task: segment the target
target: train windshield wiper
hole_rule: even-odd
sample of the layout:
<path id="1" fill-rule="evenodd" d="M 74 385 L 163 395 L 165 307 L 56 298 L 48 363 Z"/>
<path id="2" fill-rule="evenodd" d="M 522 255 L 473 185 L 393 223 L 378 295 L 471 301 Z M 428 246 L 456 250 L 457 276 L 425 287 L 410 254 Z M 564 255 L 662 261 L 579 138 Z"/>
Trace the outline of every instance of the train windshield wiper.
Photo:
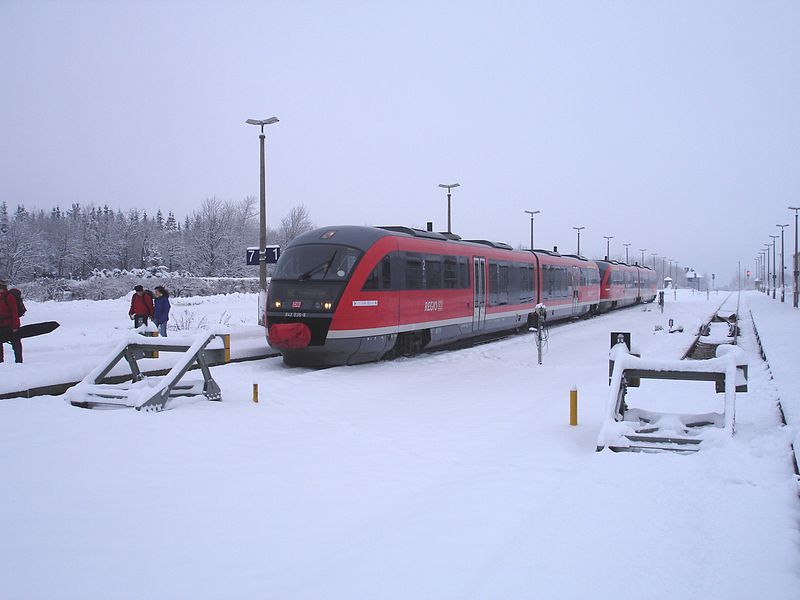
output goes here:
<path id="1" fill-rule="evenodd" d="M 298 280 L 305 280 L 310 278 L 314 274 L 324 269 L 323 278 L 327 272 L 330 266 L 330 260 L 326 260 L 312 268 L 301 274 L 298 278 Z"/>

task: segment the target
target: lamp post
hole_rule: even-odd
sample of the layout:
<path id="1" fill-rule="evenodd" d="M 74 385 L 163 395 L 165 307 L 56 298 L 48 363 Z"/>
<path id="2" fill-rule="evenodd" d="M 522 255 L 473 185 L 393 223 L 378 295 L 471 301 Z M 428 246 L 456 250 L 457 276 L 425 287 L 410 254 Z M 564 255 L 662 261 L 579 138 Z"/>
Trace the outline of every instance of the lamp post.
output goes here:
<path id="1" fill-rule="evenodd" d="M 657 253 L 653 252 L 649 254 L 652 256 L 653 264 L 653 268 L 655 274 L 656 271 L 656 259 Z"/>
<path id="2" fill-rule="evenodd" d="M 646 250 L 646 248 L 643 248 L 638 250 L 642 253 L 641 258 L 641 265 L 644 266 L 645 260 L 644 254 Z"/>
<path id="3" fill-rule="evenodd" d="M 629 243 L 623 243 L 624 248 L 625 246 L 626 257 L 626 261 L 625 259 L 626 264 L 629 264 L 629 251 L 628 249 L 631 244 Z"/>
<path id="4" fill-rule="evenodd" d="M 585 229 L 587 227 L 583 226 L 578 227 L 574 226 L 573 229 L 577 231 L 577 255 L 580 256 L 580 236 L 581 230 Z"/>
<path id="5" fill-rule="evenodd" d="M 776 297 L 777 274 L 776 269 L 777 262 L 776 261 L 776 239 L 781 236 L 776 235 L 772 235 L 768 236 L 772 239 L 773 263 L 772 261 L 773 268 L 772 277 L 773 281 L 773 285 L 772 296 L 774 300 Z"/>
<path id="6" fill-rule="evenodd" d="M 782 230 L 780 235 L 781 239 L 781 284 L 782 288 L 781 295 L 781 303 L 785 302 L 785 257 L 784 234 L 784 228 L 789 226 L 789 224 L 776 224 Z"/>
<path id="7" fill-rule="evenodd" d="M 530 211 L 526 210 L 523 212 L 530 214 L 530 247 L 532 251 L 534 248 L 534 215 L 538 214 L 542 211 L 537 210 L 535 211 Z"/>
<path id="8" fill-rule="evenodd" d="M 757 254 L 754 258 L 755 262 L 755 266 L 754 273 L 756 274 L 754 283 L 755 285 L 755 281 L 760 281 L 760 255 Z"/>
<path id="9" fill-rule="evenodd" d="M 610 241 L 615 236 L 603 236 L 606 240 L 607 241 L 607 245 L 606 260 L 610 260 Z"/>
<path id="10" fill-rule="evenodd" d="M 447 232 L 452 234 L 451 219 L 451 188 L 461 187 L 459 183 L 454 183 L 452 184 L 439 184 L 438 187 L 447 189 L 447 209 L 448 221 L 447 219 L 448 227 Z"/>
<path id="11" fill-rule="evenodd" d="M 266 307 L 266 278 L 267 274 L 266 259 L 266 241 L 267 224 L 266 201 L 265 148 L 265 141 L 264 126 L 276 123 L 280 120 L 273 116 L 267 119 L 262 120 L 252 119 L 247 119 L 246 123 L 252 125 L 260 126 L 260 205 L 259 242 L 259 313 L 258 320 L 259 324 L 264 324 L 264 315 Z"/>
<path id="12" fill-rule="evenodd" d="M 798 271 L 800 260 L 800 256 L 798 256 L 798 211 L 800 211 L 800 207 L 787 207 L 791 210 L 795 210 L 795 238 L 793 260 L 793 274 L 794 278 L 793 301 L 793 307 L 798 308 L 798 302 L 800 290 L 798 288 L 799 271 Z"/>
<path id="13" fill-rule="evenodd" d="M 766 286 L 765 293 L 769 296 L 769 285 L 770 273 L 769 250 L 769 244 L 764 244 L 766 245 L 762 248 L 762 252 L 764 252 L 765 256 L 766 274 L 765 272 L 766 282 Z"/>

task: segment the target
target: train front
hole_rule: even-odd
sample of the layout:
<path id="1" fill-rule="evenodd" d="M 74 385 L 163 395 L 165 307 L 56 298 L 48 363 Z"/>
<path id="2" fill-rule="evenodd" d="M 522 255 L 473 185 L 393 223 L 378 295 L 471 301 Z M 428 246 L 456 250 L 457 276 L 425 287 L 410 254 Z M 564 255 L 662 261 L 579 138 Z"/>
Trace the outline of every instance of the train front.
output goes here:
<path id="1" fill-rule="evenodd" d="M 294 366 L 330 366 L 350 363 L 361 345 L 358 339 L 327 339 L 330 326 L 349 281 L 364 252 L 375 241 L 363 232 L 370 228 L 341 227 L 319 229 L 299 235 L 282 252 L 271 280 L 268 292 L 266 314 L 267 339 L 270 346 L 280 351 L 286 364 Z"/>

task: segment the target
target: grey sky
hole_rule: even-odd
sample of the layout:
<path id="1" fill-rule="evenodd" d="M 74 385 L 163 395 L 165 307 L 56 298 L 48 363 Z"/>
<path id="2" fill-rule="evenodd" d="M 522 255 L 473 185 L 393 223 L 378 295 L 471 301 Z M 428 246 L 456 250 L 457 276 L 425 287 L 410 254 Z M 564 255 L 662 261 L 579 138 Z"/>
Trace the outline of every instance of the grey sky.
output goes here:
<path id="1" fill-rule="evenodd" d="M 537 209 L 536 246 L 575 252 L 574 225 L 586 226 L 580 242 L 585 255 L 603 255 L 606 235 L 613 235 L 611 255 L 624 255 L 623 242 L 671 257 L 726 280 L 734 275 L 737 259 L 749 263 L 779 222 L 790 222 L 789 204 L 800 204 L 800 5 L 796 2 L 225 2 L 37 2 L 0 0 L 0 115 L 0 200 L 40 207 L 77 202 L 189 212 L 209 195 L 231 200 L 258 194 L 258 131 L 243 120 L 277 115 L 282 121 L 268 128 L 268 211 L 271 225 L 293 205 L 305 203 L 317 224 L 402 224 L 422 227 L 429 220 L 446 229 L 446 200 L 437 183 L 461 182 L 453 195 L 453 229 L 458 234 L 528 245 L 530 223 L 523 209 Z"/>

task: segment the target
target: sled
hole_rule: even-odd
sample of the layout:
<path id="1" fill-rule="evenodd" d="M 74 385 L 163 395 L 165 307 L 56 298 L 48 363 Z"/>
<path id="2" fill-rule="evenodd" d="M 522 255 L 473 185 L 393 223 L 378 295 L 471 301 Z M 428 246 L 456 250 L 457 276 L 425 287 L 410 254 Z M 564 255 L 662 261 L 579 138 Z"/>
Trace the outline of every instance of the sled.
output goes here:
<path id="1" fill-rule="evenodd" d="M 38 336 L 50 333 L 61 325 L 57 322 L 52 321 L 50 322 L 35 323 L 22 326 L 15 332 L 11 333 L 8 335 L 0 335 L 0 343 L 11 341 L 13 339 L 20 339 Z"/>

